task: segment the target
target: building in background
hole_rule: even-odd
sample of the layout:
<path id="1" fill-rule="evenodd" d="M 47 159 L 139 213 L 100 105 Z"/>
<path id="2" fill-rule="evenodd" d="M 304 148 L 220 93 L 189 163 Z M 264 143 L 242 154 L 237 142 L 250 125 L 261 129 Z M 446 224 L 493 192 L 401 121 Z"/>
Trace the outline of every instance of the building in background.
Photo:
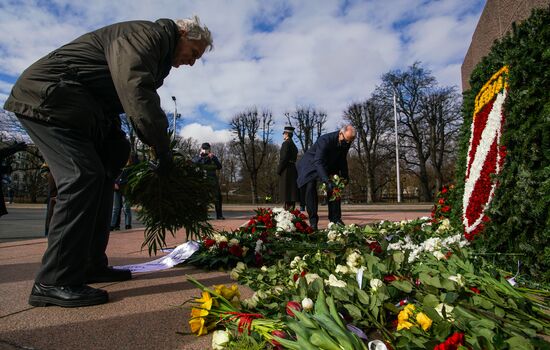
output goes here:
<path id="1" fill-rule="evenodd" d="M 470 45 L 461 67 L 462 85 L 463 90 L 469 90 L 469 79 L 472 71 L 480 60 L 489 53 L 494 41 L 501 38 L 512 29 L 512 23 L 522 21 L 530 16 L 532 9 L 546 7 L 550 6 L 550 0 L 487 0 L 486 4 L 477 25 Z"/>

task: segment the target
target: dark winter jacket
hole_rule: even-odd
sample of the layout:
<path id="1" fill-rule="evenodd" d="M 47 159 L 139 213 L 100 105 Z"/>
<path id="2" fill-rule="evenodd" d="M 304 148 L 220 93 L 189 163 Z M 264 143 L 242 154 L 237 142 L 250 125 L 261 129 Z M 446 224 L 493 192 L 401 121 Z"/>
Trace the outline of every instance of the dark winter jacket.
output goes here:
<path id="1" fill-rule="evenodd" d="M 156 148 L 157 153 L 168 150 L 169 140 L 167 133 L 168 121 L 160 105 L 160 99 L 156 91 L 163 83 L 171 68 L 171 62 L 180 35 L 177 25 L 170 19 L 162 19 L 155 22 L 143 21 L 133 21 L 114 24 L 84 35 L 52 52 L 39 60 L 24 71 L 14 86 L 3 108 L 28 118 L 37 119 L 53 124 L 70 125 L 70 119 L 79 114 L 74 110 L 69 113 L 57 113 L 54 102 L 74 103 L 80 107 L 75 101 L 63 101 L 64 89 L 68 88 L 91 95 L 91 101 L 88 105 L 99 106 L 102 115 L 93 117 L 109 119 L 118 118 L 119 114 L 125 112 L 132 123 L 140 139 L 145 143 Z M 87 106 L 80 106 L 84 111 Z"/>
<path id="2" fill-rule="evenodd" d="M 291 202 L 299 200 L 298 191 L 296 180 L 297 176 L 296 162 L 298 150 L 292 139 L 288 139 L 281 144 L 280 157 L 277 172 L 280 177 L 279 180 L 279 198 L 281 202 Z"/>
<path id="3" fill-rule="evenodd" d="M 298 172 L 298 178 L 297 183 L 300 188 L 310 181 L 318 179 L 322 182 L 329 182 L 329 175 L 338 175 L 348 180 L 348 174 L 347 155 L 351 145 L 345 142 L 338 141 L 339 133 L 337 130 L 336 132 L 325 134 L 319 137 L 315 143 L 304 155 L 297 164 Z"/>

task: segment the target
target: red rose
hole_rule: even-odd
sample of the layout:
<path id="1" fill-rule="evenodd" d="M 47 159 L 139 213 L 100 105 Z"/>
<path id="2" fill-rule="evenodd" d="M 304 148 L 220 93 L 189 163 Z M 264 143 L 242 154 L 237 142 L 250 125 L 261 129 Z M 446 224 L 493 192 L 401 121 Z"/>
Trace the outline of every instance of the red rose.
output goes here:
<path id="1" fill-rule="evenodd" d="M 376 254 L 379 254 L 383 252 L 381 245 L 376 241 L 369 243 L 369 246 L 370 250 Z"/>
<path id="2" fill-rule="evenodd" d="M 440 198 L 438 201 L 438 204 L 443 205 L 445 203 L 445 199 L 444 198 Z"/>
<path id="3" fill-rule="evenodd" d="M 441 209 L 442 212 L 445 213 L 449 212 L 451 209 L 451 207 L 447 205 L 445 207 L 444 205 Z"/>
<path id="4" fill-rule="evenodd" d="M 210 248 L 212 246 L 216 243 L 216 241 L 212 239 L 206 239 L 204 242 L 204 244 L 206 248 Z"/>
<path id="5" fill-rule="evenodd" d="M 241 257 L 243 252 L 242 248 L 238 245 L 234 245 L 229 248 L 229 252 L 233 255 L 239 257 Z"/>
<path id="6" fill-rule="evenodd" d="M 296 310 L 301 311 L 302 308 L 301 307 L 300 303 L 299 303 L 295 301 L 289 301 L 286 306 L 286 313 L 290 316 L 294 317 L 294 313 L 293 310 Z"/>
<path id="7" fill-rule="evenodd" d="M 293 277 L 293 281 L 296 282 L 298 280 L 299 276 L 298 274 L 294 274 Z"/>
<path id="8" fill-rule="evenodd" d="M 255 255 L 255 260 L 256 266 L 262 266 L 263 264 L 263 258 L 261 254 L 257 253 Z"/>
<path id="9" fill-rule="evenodd" d="M 301 277 L 303 277 L 307 274 L 307 270 L 303 270 L 300 274 Z"/>
<path id="10" fill-rule="evenodd" d="M 227 242 L 223 241 L 225 242 L 220 242 L 218 246 L 221 249 L 226 249 L 228 246 L 228 242 Z"/>
<path id="11" fill-rule="evenodd" d="M 448 192 L 448 191 L 447 187 L 443 187 L 441 191 L 442 194 L 444 194 Z"/>

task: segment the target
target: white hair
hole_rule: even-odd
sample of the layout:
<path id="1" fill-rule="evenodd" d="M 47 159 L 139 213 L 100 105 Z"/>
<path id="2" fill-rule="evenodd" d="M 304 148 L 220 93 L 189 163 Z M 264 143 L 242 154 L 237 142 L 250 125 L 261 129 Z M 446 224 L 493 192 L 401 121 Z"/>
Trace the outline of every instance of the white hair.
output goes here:
<path id="1" fill-rule="evenodd" d="M 344 125 L 340 130 L 341 133 L 344 133 L 350 129 L 352 130 L 350 131 L 354 131 L 353 132 L 354 137 L 356 135 L 356 131 L 354 127 L 350 124 L 346 124 L 348 125 Z"/>
<path id="2" fill-rule="evenodd" d="M 191 40 L 204 40 L 207 44 L 207 49 L 212 52 L 213 46 L 213 40 L 212 35 L 209 29 L 205 26 L 201 24 L 200 19 L 196 14 L 192 18 L 180 19 L 174 20 L 180 30 L 186 31 L 186 37 Z"/>

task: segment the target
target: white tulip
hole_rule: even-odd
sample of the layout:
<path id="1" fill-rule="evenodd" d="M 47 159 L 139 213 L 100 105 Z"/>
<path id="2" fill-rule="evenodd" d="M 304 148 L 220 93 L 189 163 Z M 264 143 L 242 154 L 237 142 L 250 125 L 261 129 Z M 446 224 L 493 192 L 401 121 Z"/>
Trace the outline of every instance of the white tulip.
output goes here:
<path id="1" fill-rule="evenodd" d="M 308 311 L 313 309 L 314 305 L 312 299 L 306 297 L 306 298 L 303 299 L 301 303 L 304 310 Z"/>

